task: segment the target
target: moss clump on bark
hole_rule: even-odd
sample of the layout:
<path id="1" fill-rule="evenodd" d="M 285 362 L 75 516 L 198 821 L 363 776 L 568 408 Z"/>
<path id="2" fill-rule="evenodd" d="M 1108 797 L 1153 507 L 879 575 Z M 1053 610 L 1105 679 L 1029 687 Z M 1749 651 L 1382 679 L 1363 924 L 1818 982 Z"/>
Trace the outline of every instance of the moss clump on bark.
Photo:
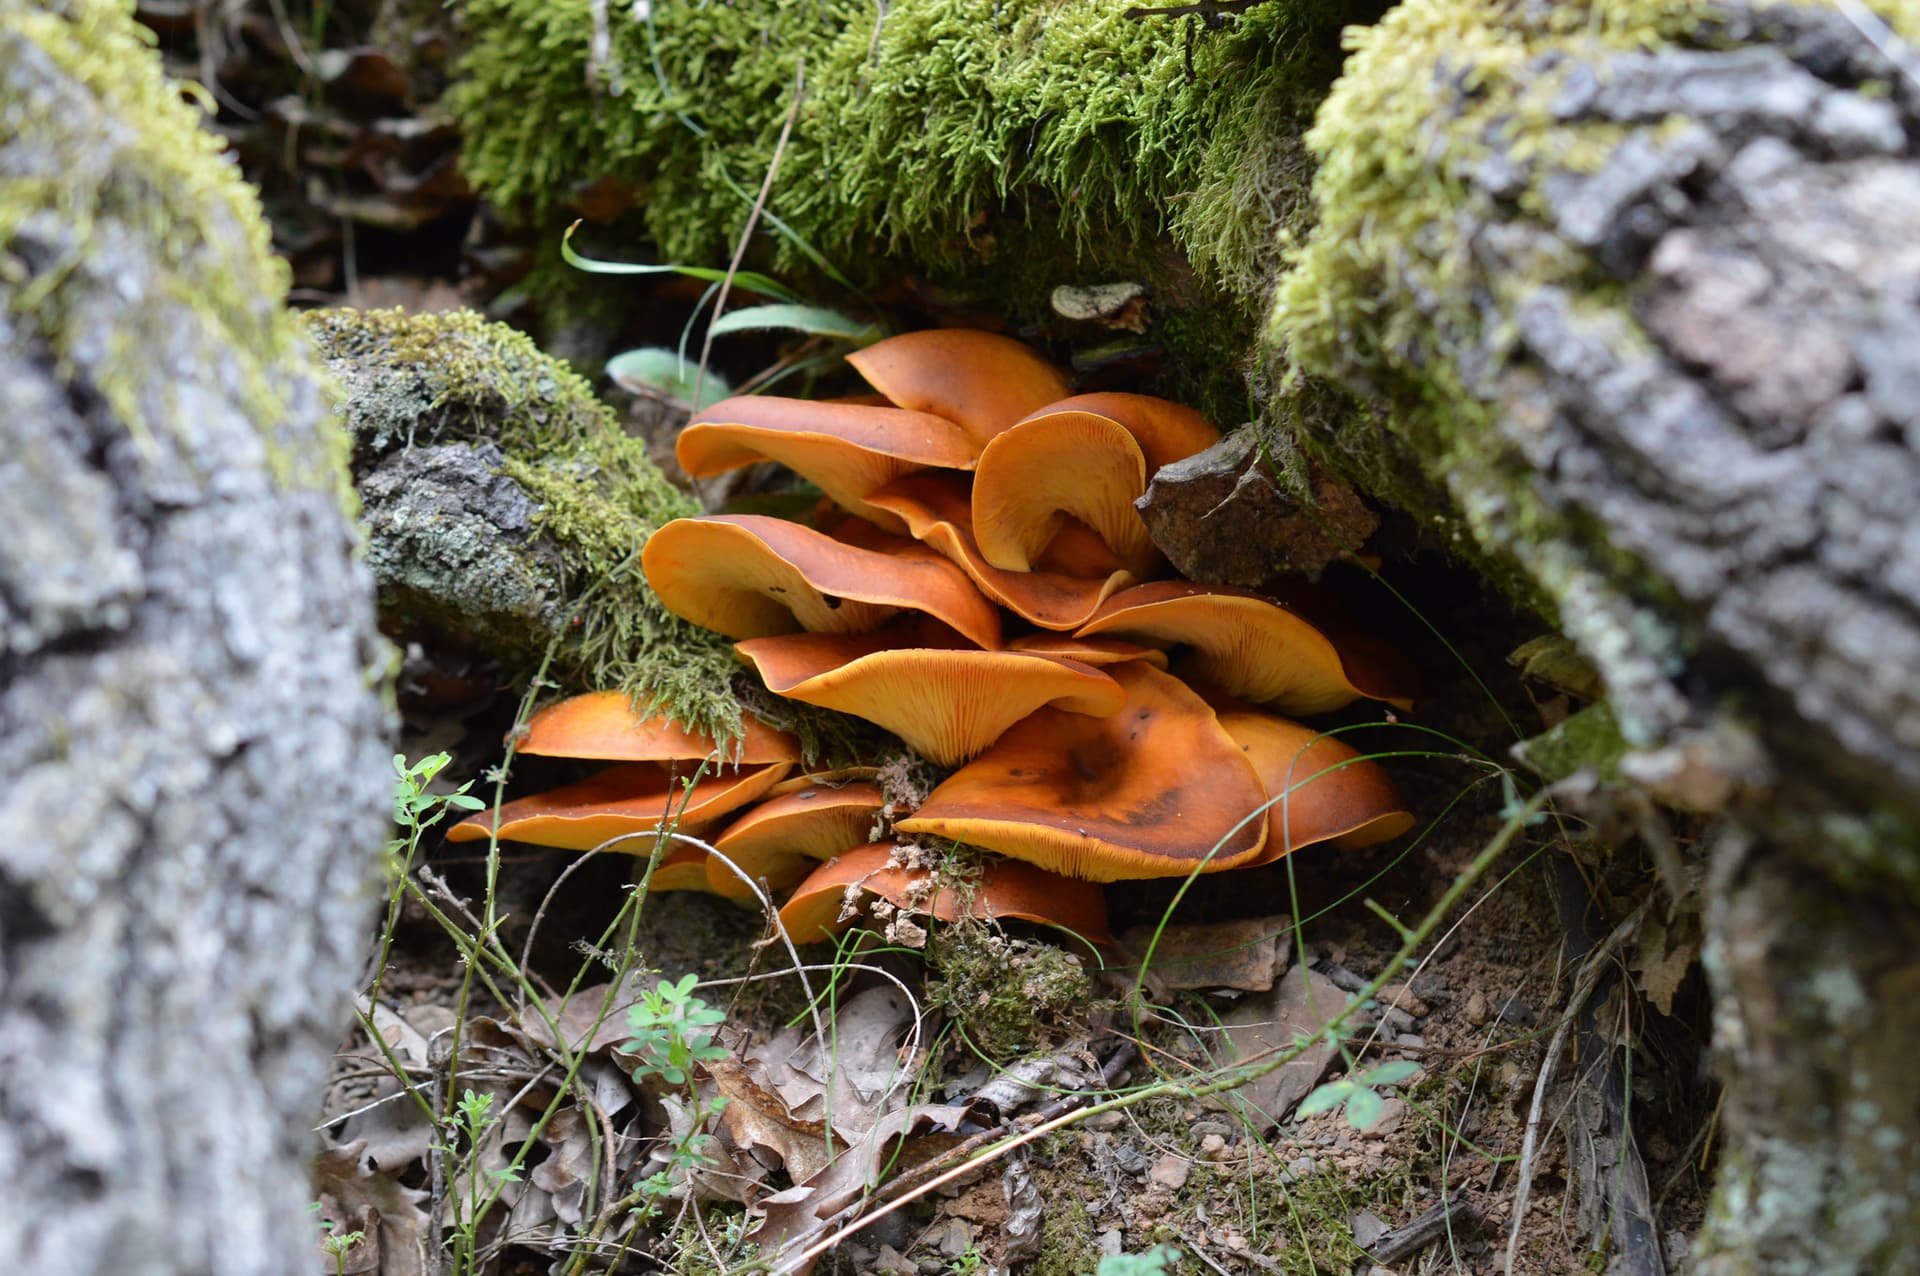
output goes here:
<path id="1" fill-rule="evenodd" d="M 32 91 L 47 72 L 85 87 L 111 117 L 142 122 L 103 147 L 98 140 L 18 152 L 0 183 L 0 312 L 42 340 L 67 384 L 104 400 L 138 440 L 149 440 L 196 414 L 181 398 L 181 379 L 157 357 L 179 346 L 172 303 L 185 298 L 228 338 L 217 374 L 222 390 L 262 426 L 270 473 L 285 486 L 330 488 L 348 497 L 343 450 L 316 457 L 315 447 L 337 447 L 337 436 L 302 437 L 290 428 L 285 368 L 294 357 L 297 327 L 285 308 L 289 271 L 273 253 L 257 195 L 223 157 L 223 141 L 201 126 L 200 111 L 160 70 L 149 33 L 118 0 L 0 1 L 0 32 L 15 42 L 0 70 L 0 114 L 11 137 L 60 138 L 74 130 L 58 96 Z M 89 294 L 77 278 L 113 279 L 122 302 L 110 331 L 72 312 Z M 137 251 L 143 269 L 128 268 Z"/>
<path id="2" fill-rule="evenodd" d="M 498 472 L 518 484 L 537 504 L 533 525 L 560 558 L 567 615 L 544 627 L 529 626 L 526 650 L 503 653 L 531 667 L 540 660 L 555 629 L 563 633 L 555 673 L 586 687 L 620 687 L 640 701 L 663 708 L 678 720 L 730 737 L 739 727 L 740 706 L 733 687 L 737 664 L 725 639 L 669 613 L 643 581 L 638 554 L 650 532 L 670 519 L 699 513 L 691 499 L 670 485 L 579 375 L 541 351 L 525 335 L 466 311 L 437 315 L 329 310 L 308 315 L 307 326 L 323 356 L 364 373 L 346 421 L 364 453 L 443 443 L 492 443 L 504 456 Z M 545 603 L 537 599 L 504 611 L 533 616 Z M 494 583 L 523 579 L 503 571 Z M 461 527 L 449 523 L 445 534 L 462 535 Z"/>
<path id="3" fill-rule="evenodd" d="M 465 171 L 484 193 L 544 218 L 581 184 L 609 175 L 640 189 L 647 231 L 666 258 L 709 265 L 726 259 L 771 157 L 804 58 L 805 97 L 768 209 L 788 229 L 775 248 L 776 269 L 808 270 L 803 241 L 842 265 L 873 260 L 875 245 L 958 278 L 1003 263 L 1035 260 L 1029 240 L 1057 245 L 1047 286 L 1072 281 L 1073 255 L 1094 253 L 1103 266 L 1154 275 L 1166 233 L 1206 282 L 1248 307 L 1278 261 L 1270 229 L 1304 211 L 1307 168 L 1295 128 L 1337 70 L 1336 30 L 1370 6 L 1327 0 L 1288 0 L 1256 7 L 1218 31 L 1192 30 L 1173 19 L 1130 19 L 1114 0 L 908 0 L 880 7 L 863 0 L 727 5 L 661 0 L 638 22 L 622 12 L 610 18 L 606 58 L 593 61 L 594 17 L 590 0 L 474 0 L 462 8 L 471 39 L 450 99 L 466 137 Z"/>

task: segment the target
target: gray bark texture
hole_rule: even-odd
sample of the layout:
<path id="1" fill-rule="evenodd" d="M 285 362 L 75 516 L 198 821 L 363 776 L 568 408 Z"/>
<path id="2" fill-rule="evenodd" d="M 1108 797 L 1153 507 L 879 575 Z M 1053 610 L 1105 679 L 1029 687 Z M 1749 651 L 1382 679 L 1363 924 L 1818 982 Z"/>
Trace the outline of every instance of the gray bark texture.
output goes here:
<path id="1" fill-rule="evenodd" d="M 1402 82 L 1433 101 L 1429 138 L 1457 129 L 1457 150 L 1430 152 L 1451 182 L 1450 222 L 1425 229 L 1454 254 L 1427 276 L 1411 271 L 1382 309 L 1424 342 L 1367 369 L 1321 368 L 1387 395 L 1436 429 L 1403 434 L 1491 558 L 1517 565 L 1599 669 L 1629 749 L 1620 771 L 1660 798 L 1722 817 L 1712 856 L 1704 956 L 1715 996 L 1716 1067 L 1727 1086 L 1717 1196 L 1694 1270 L 1711 1274 L 1908 1272 L 1920 1253 L 1920 1000 L 1920 850 L 1920 356 L 1920 90 L 1900 45 L 1827 6 L 1727 7 L 1682 46 L 1598 53 L 1571 40 L 1499 78 L 1544 95 L 1524 101 L 1530 125 L 1592 140 L 1580 162 L 1548 172 L 1512 125 L 1437 41 L 1432 83 Z"/>
<path id="2" fill-rule="evenodd" d="M 284 276 L 265 253 L 256 210 L 118 4 L 0 2 L 0 510 L 0 976 L 0 1267 L 19 1273 L 270 1274 L 318 1270 L 317 1236 L 305 1207 L 312 1124 L 360 958 L 392 793 L 381 682 L 389 662 L 343 500 L 344 451 L 334 440 L 321 387 L 284 314 Z"/>

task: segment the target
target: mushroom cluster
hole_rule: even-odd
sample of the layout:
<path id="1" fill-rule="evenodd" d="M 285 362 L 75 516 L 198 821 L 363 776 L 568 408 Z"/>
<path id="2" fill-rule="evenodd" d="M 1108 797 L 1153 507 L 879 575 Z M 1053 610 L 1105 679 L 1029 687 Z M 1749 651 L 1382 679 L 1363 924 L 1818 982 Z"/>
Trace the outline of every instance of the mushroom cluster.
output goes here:
<path id="1" fill-rule="evenodd" d="M 1068 395 L 1065 375 L 1020 342 L 974 330 L 933 330 L 889 338 L 849 358 L 876 393 L 855 402 L 733 397 L 700 412 L 678 438 L 678 461 L 696 479 L 771 460 L 814 483 L 835 507 L 813 527 L 760 515 L 712 515 L 667 523 L 644 546 L 642 570 L 664 606 L 731 639 L 771 693 L 867 719 L 951 773 L 912 812 L 892 814 L 894 835 L 951 839 L 997 853 L 972 896 L 975 910 L 1052 922 L 1096 939 L 1105 933 L 1097 883 L 1264 864 L 1315 841 L 1358 847 L 1398 835 L 1413 822 L 1381 770 L 1340 742 L 1278 715 L 1323 713 L 1363 697 L 1407 705 L 1407 681 L 1363 639 L 1351 640 L 1260 594 L 1174 580 L 1134 506 L 1155 469 L 1212 445 L 1219 433 L 1188 407 L 1123 392 Z M 792 741 L 756 722 L 718 774 L 675 788 L 674 765 L 715 755 L 712 741 L 627 713 L 623 700 L 603 694 L 566 701 L 535 717 L 521 750 L 619 762 L 586 782 L 510 803 L 498 813 L 500 837 L 573 848 L 668 825 L 695 834 L 742 810 L 712 844 L 729 863 L 776 888 L 799 886 L 783 916 L 799 939 L 834 931 L 857 888 L 939 917 L 960 906 L 900 869 L 881 836 L 883 796 L 870 778 L 792 776 L 800 754 Z M 735 872 L 697 852 L 668 856 L 652 886 L 702 886 L 737 898 L 751 893 Z M 453 837 L 486 837 L 496 817 L 483 813 L 456 827 Z"/>

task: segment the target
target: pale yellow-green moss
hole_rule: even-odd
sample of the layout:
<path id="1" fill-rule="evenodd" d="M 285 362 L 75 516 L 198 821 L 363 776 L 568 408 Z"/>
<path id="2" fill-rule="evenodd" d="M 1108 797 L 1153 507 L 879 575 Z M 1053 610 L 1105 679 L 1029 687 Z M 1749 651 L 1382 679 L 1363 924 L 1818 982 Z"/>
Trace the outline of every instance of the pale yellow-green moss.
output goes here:
<path id="1" fill-rule="evenodd" d="M 288 269 L 273 253 L 257 196 L 223 154 L 223 142 L 202 126 L 201 111 L 163 72 L 149 33 L 121 0 L 0 2 L 0 57 L 17 60 L 13 73 L 0 75 L 1 144 L 21 148 L 11 177 L 0 185 L 0 304 L 46 343 L 59 375 L 101 397 L 138 440 L 163 439 L 182 409 L 174 378 L 152 356 L 169 348 L 184 304 L 217 338 L 223 365 L 200 376 L 234 398 L 261 427 L 272 472 L 283 483 L 345 491 L 345 452 L 331 431 L 315 438 L 287 434 L 289 373 L 302 365 L 294 324 L 285 309 Z M 74 307 L 108 286 L 125 292 L 110 327 L 77 321 Z M 28 65 L 37 60 L 90 97 L 98 110 L 78 113 Z M 102 247 L 110 240 L 127 257 L 116 262 Z"/>

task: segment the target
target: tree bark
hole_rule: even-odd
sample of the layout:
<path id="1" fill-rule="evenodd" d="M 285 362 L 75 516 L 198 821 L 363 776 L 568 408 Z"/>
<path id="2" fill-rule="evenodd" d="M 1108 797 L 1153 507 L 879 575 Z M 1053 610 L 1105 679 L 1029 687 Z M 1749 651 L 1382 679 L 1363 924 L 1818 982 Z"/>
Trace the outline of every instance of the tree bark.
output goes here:
<path id="1" fill-rule="evenodd" d="M 304 1205 L 311 1124 L 357 965 L 391 797 L 380 684 L 389 661 L 343 503 L 344 461 L 318 382 L 284 312 L 285 274 L 266 253 L 256 208 L 118 4 L 0 3 L 0 429 L 0 777 L 0 1253 L 15 1272 L 270 1274 L 316 1269 L 316 1235 Z"/>
<path id="2" fill-rule="evenodd" d="M 1895 44 L 1828 6 L 1705 6 L 1684 32 L 1608 44 L 1569 14 L 1463 19 L 1439 0 L 1412 0 L 1371 35 L 1348 76 L 1394 75 L 1328 102 L 1348 141 L 1369 132 L 1363 94 L 1414 96 L 1426 116 L 1418 137 L 1355 143 L 1408 153 L 1413 169 L 1323 153 L 1350 199 L 1377 173 L 1421 172 L 1446 219 L 1377 245 L 1325 244 L 1321 264 L 1347 253 L 1380 265 L 1348 284 L 1368 313 L 1333 311 L 1338 339 L 1315 333 L 1301 289 L 1283 285 L 1279 326 L 1315 370 L 1395 403 L 1390 449 L 1419 463 L 1490 561 L 1515 568 L 1599 668 L 1629 746 L 1622 773 L 1664 800 L 1720 814 L 1706 922 L 1718 1070 L 1726 1085 L 1722 1173 L 1696 1270 L 1712 1274 L 1898 1271 L 1920 1248 L 1920 1098 L 1907 1063 L 1920 1049 L 1919 851 L 1920 795 L 1920 148 L 1920 88 Z"/>

